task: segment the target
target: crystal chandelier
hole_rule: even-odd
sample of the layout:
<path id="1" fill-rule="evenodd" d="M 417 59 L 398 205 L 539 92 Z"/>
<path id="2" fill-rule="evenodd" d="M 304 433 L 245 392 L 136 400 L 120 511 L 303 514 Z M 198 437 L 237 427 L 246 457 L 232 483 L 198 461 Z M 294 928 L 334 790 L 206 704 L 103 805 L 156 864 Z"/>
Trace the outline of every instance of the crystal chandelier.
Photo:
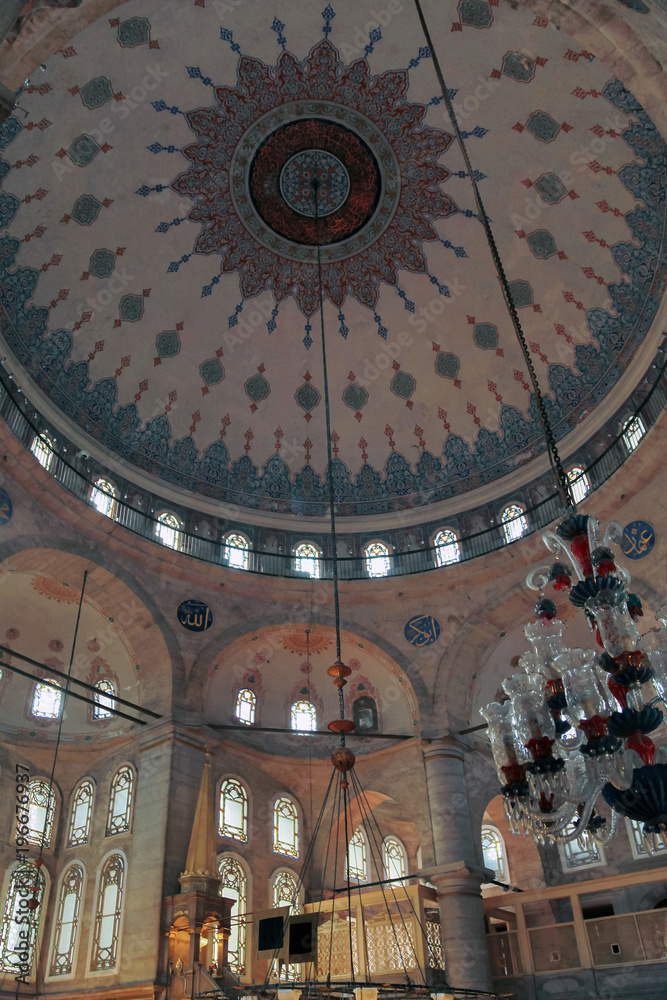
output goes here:
<path id="1" fill-rule="evenodd" d="M 502 684 L 509 700 L 490 703 L 484 710 L 494 759 L 501 782 L 505 810 L 511 833 L 532 835 L 539 845 L 577 841 L 585 848 L 587 838 L 604 845 L 615 836 L 619 814 L 643 825 L 645 847 L 650 854 L 667 845 L 667 742 L 657 747 L 650 735 L 664 726 L 664 716 L 656 704 L 667 699 L 667 627 L 640 636 L 635 620 L 644 614 L 639 596 L 629 592 L 630 574 L 616 559 L 612 546 L 620 545 L 623 530 L 617 521 L 610 522 L 601 540 L 597 518 L 575 513 L 565 517 L 554 532 L 545 531 L 542 539 L 558 561 L 530 571 L 526 583 L 540 594 L 535 607 L 536 621 L 523 629 L 531 648 L 519 660 L 520 670 Z M 569 591 L 569 602 L 585 614 L 596 648 L 567 648 L 563 636 L 564 623 L 556 617 L 556 606 L 543 592 L 550 583 L 557 592 Z M 596 811 L 600 795 L 611 808 L 610 821 Z M 667 626 L 667 609 L 655 617 Z"/>

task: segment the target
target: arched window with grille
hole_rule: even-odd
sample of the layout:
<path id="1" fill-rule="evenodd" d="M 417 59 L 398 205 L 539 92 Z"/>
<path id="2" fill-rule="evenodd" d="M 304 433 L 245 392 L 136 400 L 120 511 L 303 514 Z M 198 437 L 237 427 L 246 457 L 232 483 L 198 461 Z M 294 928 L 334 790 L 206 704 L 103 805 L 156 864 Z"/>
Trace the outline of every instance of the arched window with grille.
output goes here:
<path id="1" fill-rule="evenodd" d="M 441 567 L 453 564 L 459 562 L 461 557 L 461 550 L 458 535 L 452 529 L 446 528 L 438 532 L 434 538 L 434 542 L 436 561 L 437 566 Z"/>
<path id="2" fill-rule="evenodd" d="M 31 975 L 35 954 L 46 886 L 46 878 L 43 868 L 36 868 L 33 862 L 21 861 L 11 870 L 0 931 L 0 971 L 18 977 L 26 978 Z M 28 899 L 35 897 L 40 905 L 33 911 L 27 910 L 26 905 Z M 32 915 L 26 920 L 26 914 Z"/>
<path id="3" fill-rule="evenodd" d="M 248 835 L 248 797 L 246 789 L 241 782 L 233 778 L 228 778 L 221 783 L 220 794 L 218 832 L 220 836 L 247 843 Z"/>
<path id="4" fill-rule="evenodd" d="M 113 483 L 103 477 L 99 477 L 94 480 L 94 485 L 91 491 L 90 498 L 91 503 L 101 514 L 110 518 L 115 518 L 117 503 L 116 504 L 117 490 Z"/>
<path id="5" fill-rule="evenodd" d="M 290 727 L 293 731 L 302 732 L 313 732 L 317 730 L 317 714 L 315 706 L 312 702 L 305 700 L 300 700 L 292 704 L 290 712 Z"/>
<path id="6" fill-rule="evenodd" d="M 298 812 L 294 803 L 288 797 L 278 797 L 274 805 L 273 816 L 273 852 L 279 854 L 295 858 L 299 857 L 300 850 L 299 821 Z"/>
<path id="7" fill-rule="evenodd" d="M 182 523 L 176 515 L 168 511 L 164 511 L 158 515 L 156 522 L 156 534 L 162 544 L 175 550 L 180 550 L 182 545 Z"/>
<path id="8" fill-rule="evenodd" d="M 119 956 L 120 934 L 122 922 L 124 889 L 126 874 L 126 864 L 124 856 L 119 853 L 113 853 L 103 862 L 99 877 L 93 930 L 90 971 L 110 971 L 116 969 Z"/>
<path id="9" fill-rule="evenodd" d="M 579 837 L 558 845 L 563 871 L 576 870 L 586 867 L 599 866 L 605 864 L 604 852 L 602 846 L 597 844 L 584 829 Z M 570 822 L 565 828 L 565 833 L 570 834 L 574 832 L 575 824 Z"/>
<path id="10" fill-rule="evenodd" d="M 272 904 L 274 907 L 285 906 L 289 906 L 291 914 L 298 914 L 300 911 L 300 904 L 297 879 L 295 875 L 288 871 L 283 870 L 276 873 L 273 878 L 272 887 Z"/>
<path id="11" fill-rule="evenodd" d="M 104 677 L 95 683 L 93 719 L 102 719 L 113 718 L 113 710 L 115 706 L 116 686 L 112 680 Z"/>
<path id="12" fill-rule="evenodd" d="M 18 847 L 28 844 L 38 848 L 43 844 L 46 849 L 50 848 L 56 808 L 56 799 L 55 794 L 47 781 L 39 778 L 33 778 L 27 784 L 27 791 L 20 797 L 28 799 L 18 808 L 23 811 L 17 812 L 15 840 Z"/>
<path id="13" fill-rule="evenodd" d="M 53 977 L 62 976 L 71 976 L 74 971 L 74 967 L 79 935 L 79 925 L 85 878 L 83 866 L 78 862 L 72 862 L 65 870 L 61 878 L 53 931 L 49 975 Z"/>
<path id="14" fill-rule="evenodd" d="M 244 570 L 248 570 L 249 558 L 249 543 L 247 538 L 240 534 L 236 533 L 232 533 L 225 536 L 223 555 L 225 561 L 230 567 Z"/>
<path id="15" fill-rule="evenodd" d="M 402 842 L 397 837 L 391 836 L 387 836 L 383 843 L 383 861 L 385 876 L 388 879 L 397 879 L 404 880 L 407 875 L 407 858 L 405 848 Z M 401 885 L 405 885 L 404 881 L 393 884 Z"/>
<path id="16" fill-rule="evenodd" d="M 646 433 L 646 427 L 641 415 L 630 415 L 623 421 L 621 429 L 622 435 L 622 439 L 628 451 L 631 452 L 636 448 Z"/>
<path id="17" fill-rule="evenodd" d="M 494 877 L 499 881 L 507 883 L 509 879 L 506 850 L 504 842 L 500 833 L 493 825 L 482 825 L 481 840 L 484 866 L 494 872 Z"/>
<path id="18" fill-rule="evenodd" d="M 320 578 L 320 552 L 318 548 L 310 542 L 301 542 L 294 550 L 296 572 L 314 578 Z"/>
<path id="19" fill-rule="evenodd" d="M 129 832 L 131 823 L 134 783 L 134 771 L 127 765 L 122 765 L 114 776 L 111 787 L 108 810 L 106 834 L 108 836 Z"/>
<path id="20" fill-rule="evenodd" d="M 59 718 L 63 695 L 60 683 L 52 678 L 44 678 L 48 681 L 48 685 L 43 683 L 37 683 L 34 691 L 31 710 L 33 716 L 50 719 Z"/>
<path id="21" fill-rule="evenodd" d="M 567 478 L 571 493 L 575 504 L 582 503 L 590 491 L 591 487 L 590 481 L 583 467 L 579 466 L 573 466 L 567 473 Z"/>
<path id="22" fill-rule="evenodd" d="M 86 779 L 79 784 L 74 794 L 72 802 L 68 835 L 67 846 L 72 847 L 80 846 L 88 843 L 89 839 L 94 797 L 94 785 L 90 779 Z"/>
<path id="23" fill-rule="evenodd" d="M 364 882 L 368 881 L 366 839 L 363 831 L 360 826 L 352 836 L 348 844 L 346 864 L 346 878 L 360 882 Z"/>
<path id="24" fill-rule="evenodd" d="M 368 544 L 364 549 L 366 568 L 368 575 L 373 578 L 385 577 L 389 575 L 390 571 L 389 547 L 381 541 L 375 541 Z"/>
<path id="25" fill-rule="evenodd" d="M 243 724 L 252 726 L 255 722 L 256 706 L 257 699 L 255 693 L 248 688 L 242 688 L 238 693 L 236 701 L 235 716 L 236 720 Z"/>
<path id="26" fill-rule="evenodd" d="M 508 544 L 520 538 L 526 533 L 528 526 L 524 510 L 519 504 L 510 504 L 501 512 L 501 520 L 505 542 Z"/>
<path id="27" fill-rule="evenodd" d="M 219 862 L 219 872 L 221 880 L 220 892 L 223 896 L 235 899 L 236 903 L 232 911 L 231 922 L 231 929 L 228 945 L 228 958 L 229 968 L 235 975 L 239 976 L 245 973 L 247 960 L 246 955 L 247 930 L 246 926 L 247 916 L 247 874 L 239 861 L 231 857 L 223 857 Z"/>
<path id="28" fill-rule="evenodd" d="M 30 449 L 33 455 L 46 471 L 51 471 L 55 455 L 54 446 L 54 442 L 50 435 L 43 431 L 42 433 L 35 435 L 32 441 Z"/>

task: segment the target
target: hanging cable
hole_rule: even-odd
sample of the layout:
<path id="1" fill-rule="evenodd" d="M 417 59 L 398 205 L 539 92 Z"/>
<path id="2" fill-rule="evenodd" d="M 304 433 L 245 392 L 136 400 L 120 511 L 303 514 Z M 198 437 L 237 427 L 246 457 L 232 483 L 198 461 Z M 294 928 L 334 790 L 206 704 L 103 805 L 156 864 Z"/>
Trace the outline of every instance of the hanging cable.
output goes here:
<path id="1" fill-rule="evenodd" d="M 512 297 L 508 282 L 475 176 L 442 71 L 422 9 L 420 0 L 414 0 L 415 5 L 426 43 L 430 53 L 446 107 L 460 148 L 471 183 L 478 214 L 484 230 L 506 303 L 531 381 L 535 397 L 537 413 L 547 446 L 547 451 L 557 490 L 566 509 L 576 509 L 567 477 L 564 470 L 537 377 Z"/>

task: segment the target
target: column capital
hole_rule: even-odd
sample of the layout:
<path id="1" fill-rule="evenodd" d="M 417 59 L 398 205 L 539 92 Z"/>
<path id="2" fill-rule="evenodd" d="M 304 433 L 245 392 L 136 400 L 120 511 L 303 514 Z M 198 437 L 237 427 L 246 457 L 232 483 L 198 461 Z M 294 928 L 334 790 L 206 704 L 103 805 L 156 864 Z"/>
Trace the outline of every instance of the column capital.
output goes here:
<path id="1" fill-rule="evenodd" d="M 444 757 L 452 758 L 463 762 L 468 745 L 456 736 L 447 735 L 431 739 L 422 739 L 420 743 L 425 760 L 429 760 Z"/>
<path id="2" fill-rule="evenodd" d="M 452 894 L 459 895 L 469 895 L 480 896 L 480 885 L 492 880 L 495 876 L 494 872 L 482 866 L 461 860 L 459 861 L 422 870 L 419 874 L 435 885 L 439 898 Z"/>

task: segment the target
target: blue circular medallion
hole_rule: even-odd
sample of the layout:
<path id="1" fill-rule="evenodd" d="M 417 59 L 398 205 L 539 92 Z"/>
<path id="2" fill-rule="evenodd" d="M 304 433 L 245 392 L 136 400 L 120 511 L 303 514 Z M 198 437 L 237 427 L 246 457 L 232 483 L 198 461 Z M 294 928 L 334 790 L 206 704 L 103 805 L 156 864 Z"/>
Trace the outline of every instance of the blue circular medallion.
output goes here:
<path id="1" fill-rule="evenodd" d="M 650 553 L 654 546 L 656 538 L 655 531 L 652 525 L 644 520 L 638 519 L 628 523 L 624 528 L 621 549 L 624 556 L 634 560 L 641 559 Z"/>
<path id="2" fill-rule="evenodd" d="M 191 599 L 183 602 L 179 605 L 177 612 L 178 621 L 185 629 L 195 632 L 202 632 L 208 629 L 213 623 L 213 614 L 211 610 L 205 603 L 198 600 Z"/>
<path id="3" fill-rule="evenodd" d="M 440 624 L 438 620 L 431 615 L 421 614 L 410 619 L 406 624 L 404 628 L 404 635 L 407 642 L 411 645 L 418 647 L 428 646 L 435 642 L 439 637 L 440 633 Z"/>
<path id="4" fill-rule="evenodd" d="M 0 486 L 0 527 L 8 523 L 12 516 L 13 510 L 11 499 L 5 490 Z"/>
<path id="5" fill-rule="evenodd" d="M 350 189 L 350 178 L 344 165 L 334 154 L 321 150 L 303 150 L 290 158 L 283 168 L 280 177 L 280 191 L 287 204 L 297 213 L 310 217 L 315 217 L 315 196 L 312 184 L 315 178 L 319 179 L 320 186 L 318 192 L 318 214 L 323 217 L 327 216 L 339 210 L 347 199 Z"/>

